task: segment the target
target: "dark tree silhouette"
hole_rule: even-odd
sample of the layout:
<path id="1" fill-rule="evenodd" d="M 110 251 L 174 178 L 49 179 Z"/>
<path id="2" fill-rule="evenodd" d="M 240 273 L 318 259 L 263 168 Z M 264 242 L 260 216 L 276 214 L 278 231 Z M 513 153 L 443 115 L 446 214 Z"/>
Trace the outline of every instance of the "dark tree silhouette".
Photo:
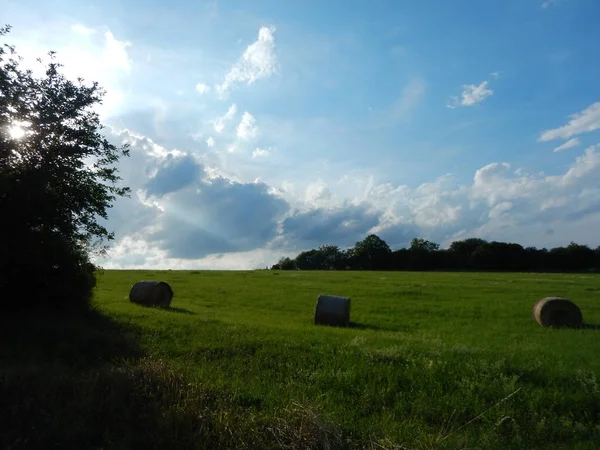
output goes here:
<path id="1" fill-rule="evenodd" d="M 0 47 L 0 209 L 2 216 L 0 227 L 0 288 L 4 292 L 22 292 L 19 296 L 2 296 L 0 308 L 20 308 L 39 303 L 58 305 L 71 308 L 87 305 L 95 282 L 94 267 L 91 261 L 92 252 L 102 252 L 104 242 L 114 237 L 97 219 L 107 217 L 107 211 L 116 197 L 128 194 L 128 189 L 117 185 L 120 179 L 114 166 L 121 156 L 127 155 L 127 148 L 115 148 L 101 133 L 102 126 L 93 107 L 101 102 L 104 92 L 97 83 L 85 84 L 83 80 L 69 81 L 59 71 L 61 66 L 52 51 L 43 76 L 35 77 L 31 71 L 21 69 L 21 60 L 13 47 L 3 43 Z M 7 37 L 10 27 L 0 28 L 0 37 Z"/>
<path id="2" fill-rule="evenodd" d="M 336 246 L 322 246 L 318 249 L 301 252 L 294 261 L 287 258 L 272 266 L 273 270 L 288 268 L 304 270 L 326 270 L 350 268 L 356 270 L 467 270 L 490 271 L 600 271 L 600 247 L 593 250 L 586 246 L 571 242 L 569 246 L 554 248 L 550 250 L 531 247 L 523 248 L 520 244 L 499 242 L 495 241 L 491 242 L 478 238 L 472 238 L 453 242 L 447 250 L 440 250 L 439 244 L 422 238 L 414 238 L 408 248 L 399 249 L 392 252 L 386 242 L 377 236 L 372 234 L 345 251 Z"/>
<path id="3" fill-rule="evenodd" d="M 415 238 L 411 241 L 410 250 L 416 252 L 429 253 L 437 251 L 439 248 L 439 244 L 426 240 L 422 238 Z"/>
<path id="4" fill-rule="evenodd" d="M 349 253 L 350 264 L 353 269 L 379 270 L 387 268 L 391 254 L 391 250 L 387 243 L 376 235 L 371 234 L 362 241 L 356 243 Z"/>

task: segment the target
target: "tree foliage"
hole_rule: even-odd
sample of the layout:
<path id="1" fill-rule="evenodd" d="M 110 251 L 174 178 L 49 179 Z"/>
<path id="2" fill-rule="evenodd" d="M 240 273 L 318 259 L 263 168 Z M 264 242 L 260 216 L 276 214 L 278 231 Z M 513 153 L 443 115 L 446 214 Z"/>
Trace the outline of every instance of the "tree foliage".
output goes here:
<path id="1" fill-rule="evenodd" d="M 491 271 L 548 271 L 555 272 L 584 271 L 600 271 L 600 246 L 594 250 L 586 246 L 571 242 L 567 247 L 559 247 L 549 250 L 532 247 L 524 248 L 518 244 L 493 241 L 489 242 L 479 238 L 471 238 L 452 242 L 448 249 L 440 249 L 439 244 L 420 238 L 414 238 L 408 247 L 391 251 L 387 243 L 376 235 L 370 235 L 362 241 L 357 242 L 355 246 L 343 251 L 336 246 L 325 246 L 300 253 L 296 259 L 285 258 L 272 266 L 272 270 L 330 270 L 334 269 L 369 270 L 468 270 Z"/>
<path id="2" fill-rule="evenodd" d="M 439 248 L 439 244 L 426 240 L 422 238 L 415 238 L 411 241 L 410 250 L 416 252 L 428 253 L 437 251 Z"/>
<path id="3" fill-rule="evenodd" d="M 349 252 L 350 265 L 359 269 L 373 270 L 382 269 L 388 264 L 388 258 L 391 253 L 391 250 L 387 243 L 375 234 L 369 234 L 363 241 L 357 242 L 353 248 Z"/>
<path id="4" fill-rule="evenodd" d="M 85 84 L 84 80 L 70 81 L 59 72 L 61 67 L 52 51 L 42 76 L 37 76 L 30 70 L 21 69 L 22 61 L 14 47 L 4 43 L 0 46 L 0 209 L 2 213 L 0 255 L 0 287 L 23 293 L 19 300 L 5 299 L 2 308 L 50 302 L 59 305 L 86 305 L 95 281 L 91 257 L 94 252 L 104 252 L 104 243 L 114 237 L 98 220 L 107 218 L 107 212 L 114 200 L 129 193 L 129 189 L 118 185 L 120 179 L 115 165 L 120 157 L 128 155 L 128 148 L 116 148 L 100 133 L 103 127 L 93 107 L 101 103 L 104 92 L 97 83 Z M 7 37 L 10 27 L 0 28 L 0 38 Z"/>

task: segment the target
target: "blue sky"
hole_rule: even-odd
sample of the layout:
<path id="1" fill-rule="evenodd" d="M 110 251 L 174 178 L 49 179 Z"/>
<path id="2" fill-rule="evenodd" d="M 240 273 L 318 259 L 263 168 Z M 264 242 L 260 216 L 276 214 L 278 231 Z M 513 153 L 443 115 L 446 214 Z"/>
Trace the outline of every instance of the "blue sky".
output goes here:
<path id="1" fill-rule="evenodd" d="M 596 0 L 478 0 L 281 2 L 277 1 L 105 1 L 101 2 L 0 0 L 3 21 L 14 26 L 9 39 L 28 60 L 55 49 L 67 75 L 99 81 L 107 90 L 106 102 L 99 111 L 111 140 L 132 143 L 132 156 L 119 165 L 125 182 L 135 190 L 131 199 L 117 201 L 108 221 L 117 238 L 107 259 L 101 261 L 105 267 L 254 268 L 274 263 L 279 257 L 324 244 L 351 245 L 373 231 L 395 248 L 406 245 L 414 236 L 429 238 L 445 246 L 455 239 L 475 236 L 549 248 L 571 242 L 600 246 L 600 115 L 600 3 Z"/>

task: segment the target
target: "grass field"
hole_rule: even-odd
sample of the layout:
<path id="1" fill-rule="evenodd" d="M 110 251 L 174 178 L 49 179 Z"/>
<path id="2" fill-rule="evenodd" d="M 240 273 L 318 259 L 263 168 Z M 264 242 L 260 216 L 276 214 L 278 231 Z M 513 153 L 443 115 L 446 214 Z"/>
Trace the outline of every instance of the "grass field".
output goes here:
<path id="1" fill-rule="evenodd" d="M 92 326 L 65 321 L 58 327 L 49 319 L 28 322 L 31 332 L 10 335 L 1 355 L 5 364 L 1 402 L 15 405 L 5 442 L 14 442 L 19 431 L 34 427 L 40 434 L 29 441 L 114 448 L 424 448 L 527 449 L 600 448 L 600 323 L 600 277 L 595 275 L 445 273 L 256 271 L 252 272 L 105 271 L 99 279 L 95 303 L 104 316 L 95 318 Z M 531 319 L 531 309 L 536 300 L 547 295 L 567 296 L 577 303 L 589 328 L 577 330 L 543 329 Z M 145 279 L 161 279 L 171 284 L 175 293 L 171 311 L 131 305 L 127 295 L 133 282 Z M 352 297 L 351 328 L 313 326 L 316 297 L 321 293 Z M 49 412 L 45 415 L 37 412 L 42 404 Z M 69 438 L 60 434 L 70 428 Z"/>

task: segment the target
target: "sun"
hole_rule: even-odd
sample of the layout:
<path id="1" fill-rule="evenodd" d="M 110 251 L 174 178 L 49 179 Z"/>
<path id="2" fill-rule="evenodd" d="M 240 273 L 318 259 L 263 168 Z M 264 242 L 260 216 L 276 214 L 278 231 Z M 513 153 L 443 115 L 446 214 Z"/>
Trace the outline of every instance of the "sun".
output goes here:
<path id="1" fill-rule="evenodd" d="M 21 139 L 24 135 L 25 137 L 25 131 L 22 127 L 18 126 L 14 125 L 16 126 L 11 126 L 9 129 L 9 135 L 10 135 L 12 139 Z"/>

